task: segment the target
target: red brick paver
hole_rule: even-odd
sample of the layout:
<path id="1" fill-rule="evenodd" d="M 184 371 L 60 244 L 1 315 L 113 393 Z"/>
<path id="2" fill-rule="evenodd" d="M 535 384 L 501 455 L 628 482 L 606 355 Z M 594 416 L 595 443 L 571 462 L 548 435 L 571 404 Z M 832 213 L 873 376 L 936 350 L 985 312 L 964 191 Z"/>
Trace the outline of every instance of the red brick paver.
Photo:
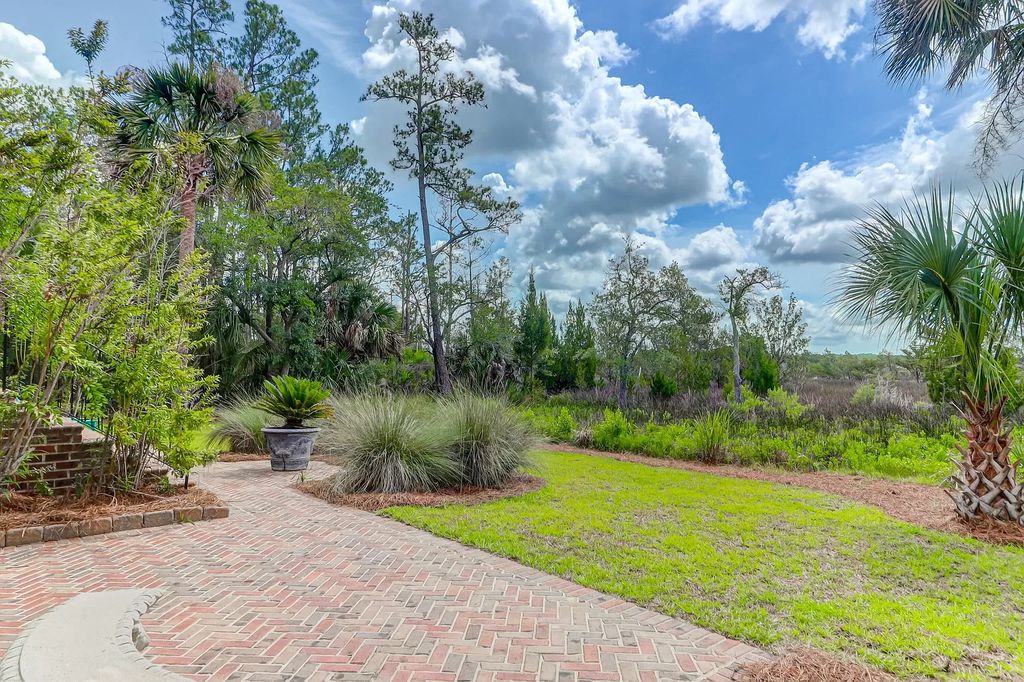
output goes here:
<path id="1" fill-rule="evenodd" d="M 265 462 L 215 464 L 198 478 L 231 506 L 230 518 L 0 550 L 0 649 L 5 649 L 29 621 L 78 592 L 131 587 L 164 589 L 165 595 L 143 621 L 152 641 L 145 655 L 169 669 L 194 680 L 378 680 L 382 681 L 615 680 L 729 680 L 737 663 L 762 655 L 752 647 L 521 565 L 364 512 L 328 505 L 287 487 L 294 475 L 272 473 Z"/>

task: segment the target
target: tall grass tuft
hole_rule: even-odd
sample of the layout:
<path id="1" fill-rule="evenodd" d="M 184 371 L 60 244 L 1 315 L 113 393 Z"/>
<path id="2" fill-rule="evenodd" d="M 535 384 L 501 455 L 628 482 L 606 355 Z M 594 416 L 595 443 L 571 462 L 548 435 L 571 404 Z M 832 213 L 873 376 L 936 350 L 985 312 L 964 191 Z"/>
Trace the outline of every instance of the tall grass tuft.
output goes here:
<path id="1" fill-rule="evenodd" d="M 271 415 L 254 406 L 255 400 L 252 396 L 241 395 L 216 410 L 214 415 L 213 426 L 209 434 L 210 443 L 226 443 L 231 451 L 247 453 L 263 453 L 267 451 L 263 428 L 269 426 Z"/>
<path id="2" fill-rule="evenodd" d="M 334 416 L 324 423 L 320 441 L 323 451 L 337 460 L 343 469 L 334 478 L 335 491 L 341 493 L 358 493 L 363 492 L 396 493 L 414 491 L 429 491 L 458 484 L 460 477 L 460 466 L 452 456 L 453 431 L 438 422 L 433 412 L 421 402 L 400 397 L 370 394 L 352 396 L 333 400 Z"/>
<path id="3" fill-rule="evenodd" d="M 710 412 L 695 421 L 694 428 L 695 450 L 697 459 L 703 462 L 717 464 L 724 463 L 728 455 L 727 445 L 731 434 L 733 419 L 731 413 L 726 410 Z"/>
<path id="4" fill-rule="evenodd" d="M 504 399 L 461 392 L 439 404 L 440 417 L 454 432 L 454 456 L 461 469 L 461 481 L 463 485 L 487 488 L 498 487 L 509 482 L 519 468 L 527 463 L 528 452 L 538 443 L 537 436 L 524 417 L 512 410 Z"/>

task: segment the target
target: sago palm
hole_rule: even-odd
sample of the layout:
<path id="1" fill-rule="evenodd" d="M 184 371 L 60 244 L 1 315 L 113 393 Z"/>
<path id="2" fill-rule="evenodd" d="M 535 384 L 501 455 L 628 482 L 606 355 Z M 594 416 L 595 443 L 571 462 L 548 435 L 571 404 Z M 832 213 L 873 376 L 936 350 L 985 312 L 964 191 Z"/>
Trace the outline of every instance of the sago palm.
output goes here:
<path id="1" fill-rule="evenodd" d="M 944 341 L 956 350 L 949 360 L 956 367 L 965 400 L 959 409 L 966 422 L 966 446 L 961 446 L 960 474 L 951 478 L 958 513 L 967 520 L 981 515 L 1022 523 L 1022 486 L 1017 482 L 1016 465 L 1011 455 L 1011 430 L 1004 425 L 1003 410 L 1009 396 L 1017 390 L 1008 377 L 1009 348 L 1019 341 L 1024 303 L 1024 183 L 996 185 L 966 210 L 959 211 L 952 192 L 946 197 L 938 190 L 909 202 L 899 215 L 881 207 L 874 209 L 855 231 L 853 242 L 855 261 L 845 272 L 838 303 L 848 318 L 861 320 L 907 338 L 921 338 L 932 343 Z"/>
<path id="2" fill-rule="evenodd" d="M 269 171 L 281 153 L 280 134 L 263 126 L 268 117 L 255 96 L 244 91 L 236 75 L 226 70 L 215 68 L 200 72 L 178 63 L 166 67 L 137 72 L 126 97 L 112 96 L 107 103 L 114 128 L 107 141 L 115 173 L 123 175 L 130 171 L 147 178 L 166 171 L 175 174 L 176 194 L 181 214 L 185 222 L 179 248 L 179 260 L 184 263 L 194 249 L 197 205 L 217 192 L 230 192 L 245 200 L 252 210 L 261 207 L 269 196 Z"/>
<path id="3" fill-rule="evenodd" d="M 1024 104 L 1024 4 L 1019 0 L 876 0 L 875 7 L 878 18 L 876 37 L 877 50 L 884 56 L 886 74 L 895 82 L 912 82 L 926 78 L 939 71 L 946 71 L 946 87 L 951 90 L 958 89 L 981 72 L 989 79 L 993 91 L 984 118 L 978 145 L 978 159 L 983 168 L 991 164 L 996 153 L 1020 133 Z"/>

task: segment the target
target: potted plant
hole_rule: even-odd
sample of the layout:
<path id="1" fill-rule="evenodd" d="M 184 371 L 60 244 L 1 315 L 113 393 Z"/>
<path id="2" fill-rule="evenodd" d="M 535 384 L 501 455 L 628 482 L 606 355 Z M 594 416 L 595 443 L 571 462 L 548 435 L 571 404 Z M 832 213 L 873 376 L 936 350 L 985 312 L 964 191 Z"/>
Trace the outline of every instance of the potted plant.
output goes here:
<path id="1" fill-rule="evenodd" d="M 330 394 L 318 382 L 279 375 L 264 383 L 264 394 L 254 405 L 260 409 L 285 420 L 283 426 L 262 428 L 269 452 L 273 471 L 301 471 L 307 468 L 319 428 L 305 426 L 303 421 L 331 416 L 331 409 L 326 400 Z"/>

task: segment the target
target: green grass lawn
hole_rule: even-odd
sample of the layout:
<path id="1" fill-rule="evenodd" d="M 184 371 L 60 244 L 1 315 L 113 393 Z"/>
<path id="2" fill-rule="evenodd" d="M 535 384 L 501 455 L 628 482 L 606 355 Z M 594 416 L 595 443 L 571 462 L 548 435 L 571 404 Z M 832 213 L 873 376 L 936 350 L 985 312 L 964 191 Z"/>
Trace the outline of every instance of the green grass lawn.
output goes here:
<path id="1" fill-rule="evenodd" d="M 998 547 L 897 521 L 872 508 L 826 494 L 755 481 L 719 477 L 582 455 L 540 452 L 535 455 L 536 469 L 549 483 L 539 492 L 473 507 L 391 508 L 384 514 L 443 536 L 499 554 L 582 584 L 691 621 L 709 629 L 765 646 L 801 643 L 850 656 L 904 676 L 927 675 L 957 679 L 1024 679 L 1024 550 Z"/>

